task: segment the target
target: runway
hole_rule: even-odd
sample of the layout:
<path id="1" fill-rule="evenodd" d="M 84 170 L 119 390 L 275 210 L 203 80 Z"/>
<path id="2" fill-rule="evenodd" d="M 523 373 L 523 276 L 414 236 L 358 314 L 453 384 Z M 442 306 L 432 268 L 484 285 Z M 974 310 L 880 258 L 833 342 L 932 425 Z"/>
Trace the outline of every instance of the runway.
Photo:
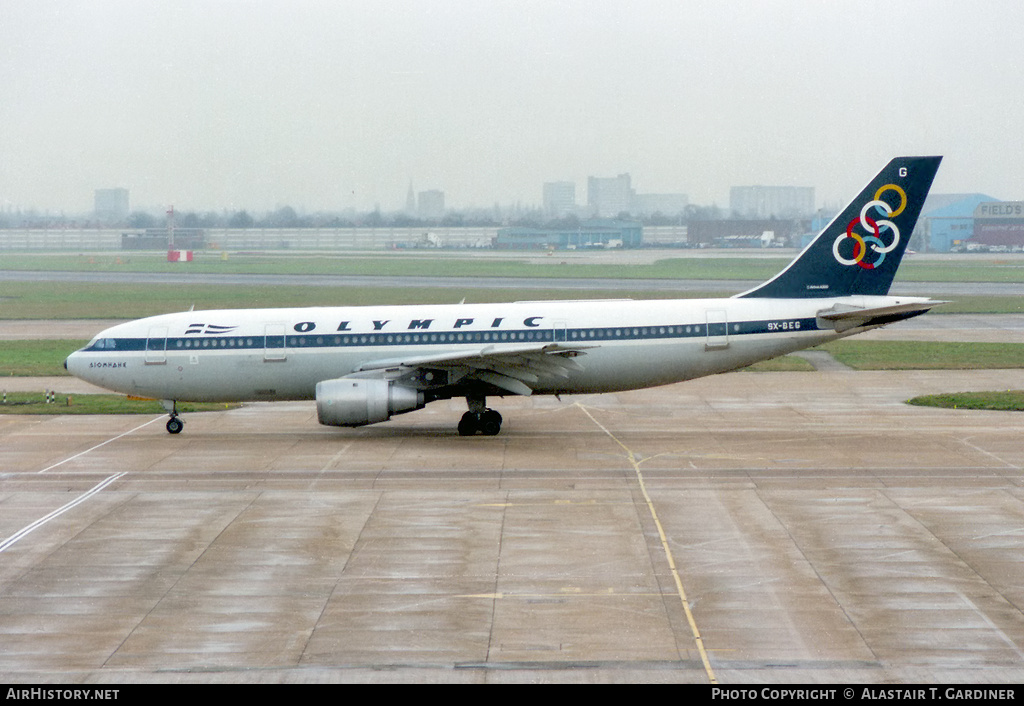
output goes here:
<path id="1" fill-rule="evenodd" d="M 473 682 L 880 683 L 1021 682 L 1024 678 L 1024 550 L 1023 415 L 909 407 L 903 400 L 927 392 L 1024 387 L 1024 371 L 820 372 L 733 373 L 652 390 L 598 396 L 494 400 L 506 419 L 499 437 L 459 437 L 454 429 L 464 405 L 440 403 L 385 424 L 353 430 L 319 427 L 312 404 L 252 404 L 235 410 L 190 415 L 180 437 L 166 434 L 162 417 L 0 417 L 0 682 Z"/>

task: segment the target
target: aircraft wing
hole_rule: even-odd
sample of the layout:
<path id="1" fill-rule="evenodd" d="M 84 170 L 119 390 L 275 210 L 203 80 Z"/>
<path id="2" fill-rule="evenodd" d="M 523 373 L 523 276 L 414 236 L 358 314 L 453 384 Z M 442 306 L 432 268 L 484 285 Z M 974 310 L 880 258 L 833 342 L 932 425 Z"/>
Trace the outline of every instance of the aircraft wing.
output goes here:
<path id="1" fill-rule="evenodd" d="M 573 358 L 585 354 L 585 350 L 596 346 L 571 346 L 563 343 L 531 344 L 491 344 L 474 350 L 371 361 L 362 364 L 357 368 L 357 372 L 426 368 L 451 370 L 462 369 L 461 380 L 474 379 L 488 383 L 514 394 L 531 395 L 533 390 L 531 386 L 539 381 L 541 377 L 568 377 L 571 373 L 583 369 Z"/>

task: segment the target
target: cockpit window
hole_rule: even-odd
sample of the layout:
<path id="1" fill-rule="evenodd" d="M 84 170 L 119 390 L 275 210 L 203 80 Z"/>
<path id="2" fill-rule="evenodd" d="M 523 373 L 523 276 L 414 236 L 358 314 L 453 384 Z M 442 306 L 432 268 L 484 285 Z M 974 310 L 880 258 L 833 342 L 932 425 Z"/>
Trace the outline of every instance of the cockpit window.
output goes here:
<path id="1" fill-rule="evenodd" d="M 110 338 L 97 338 L 90 347 L 90 348 L 102 350 L 111 350 L 116 349 L 116 339 Z"/>

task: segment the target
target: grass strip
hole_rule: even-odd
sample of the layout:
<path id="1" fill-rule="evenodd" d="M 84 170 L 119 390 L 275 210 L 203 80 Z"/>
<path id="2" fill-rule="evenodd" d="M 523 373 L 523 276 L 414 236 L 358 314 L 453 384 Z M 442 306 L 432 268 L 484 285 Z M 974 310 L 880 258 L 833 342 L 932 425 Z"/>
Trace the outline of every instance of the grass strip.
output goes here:
<path id="1" fill-rule="evenodd" d="M 0 377 L 44 377 L 69 375 L 63 366 L 64 360 L 73 352 L 84 346 L 88 341 L 76 340 L 17 340 L 0 342 Z"/>
<path id="2" fill-rule="evenodd" d="M 391 287 L 358 287 L 203 285 L 110 284 L 58 282 L 5 282 L 0 287 L 0 318 L 14 320 L 39 319 L 133 319 L 160 314 L 194 310 L 335 306 L 355 306 L 421 304 L 455 304 L 463 300 L 470 303 L 496 303 L 520 300 L 550 300 L 620 298 L 667 298 L 670 293 L 603 290 L 542 289 L 538 290 L 511 289 Z"/>
<path id="3" fill-rule="evenodd" d="M 159 401 L 130 399 L 122 395 L 110 394 L 70 394 L 58 392 L 53 393 L 53 401 L 49 401 L 44 393 L 11 392 L 3 394 L 0 403 L 0 414 L 41 415 L 54 415 L 155 414 L 167 413 Z M 188 413 L 220 410 L 237 408 L 242 405 L 235 403 L 178 403 L 177 408 L 179 413 Z"/>
<path id="4" fill-rule="evenodd" d="M 1016 369 L 1024 367 L 1024 343 L 901 341 L 872 341 L 840 340 L 817 348 L 828 352 L 838 361 L 857 370 L 926 370 L 939 369 L 962 370 L 1000 369 Z"/>
<path id="5" fill-rule="evenodd" d="M 815 369 L 813 364 L 802 358 L 795 355 L 787 355 L 780 357 L 767 360 L 756 363 L 741 369 L 742 371 L 755 372 L 810 372 Z"/>
<path id="6" fill-rule="evenodd" d="M 1024 391 L 1019 390 L 949 393 L 920 396 L 908 400 L 908 404 L 919 406 L 925 406 L 956 409 L 1006 411 L 1024 411 Z"/>

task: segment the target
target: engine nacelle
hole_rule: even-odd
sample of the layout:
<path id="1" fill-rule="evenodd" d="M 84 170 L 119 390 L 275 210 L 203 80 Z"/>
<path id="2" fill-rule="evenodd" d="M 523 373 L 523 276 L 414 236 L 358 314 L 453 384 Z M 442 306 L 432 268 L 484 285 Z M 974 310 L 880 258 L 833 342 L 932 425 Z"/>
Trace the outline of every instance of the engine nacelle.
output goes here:
<path id="1" fill-rule="evenodd" d="M 316 396 L 318 419 L 321 424 L 333 426 L 359 426 L 386 421 L 394 414 L 420 409 L 425 405 L 422 393 L 414 389 L 394 384 L 389 380 L 350 377 L 323 381 L 316 385 Z"/>

